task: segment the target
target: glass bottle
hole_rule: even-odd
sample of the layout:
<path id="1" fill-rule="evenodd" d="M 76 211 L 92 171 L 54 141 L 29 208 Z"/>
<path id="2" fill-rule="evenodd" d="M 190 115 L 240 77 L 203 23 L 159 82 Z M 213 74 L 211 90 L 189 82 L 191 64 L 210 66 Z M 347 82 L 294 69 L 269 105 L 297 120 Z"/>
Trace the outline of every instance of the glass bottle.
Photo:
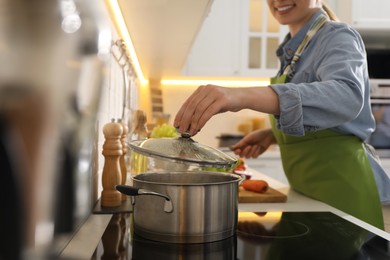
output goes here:
<path id="1" fill-rule="evenodd" d="M 131 135 L 131 141 L 138 140 L 147 139 L 148 137 L 147 121 L 147 117 L 145 111 L 141 110 L 136 110 L 135 115 L 135 120 L 136 122 L 135 127 Z"/>
<path id="2" fill-rule="evenodd" d="M 147 139 L 148 137 L 147 121 L 147 117 L 145 111 L 140 110 L 136 110 L 135 115 L 135 120 L 136 122 L 134 130 L 131 135 L 131 141 Z M 130 163 L 131 175 L 134 175 L 148 171 L 147 170 L 147 159 L 145 156 L 133 151 L 130 151 L 131 154 L 130 159 Z"/>

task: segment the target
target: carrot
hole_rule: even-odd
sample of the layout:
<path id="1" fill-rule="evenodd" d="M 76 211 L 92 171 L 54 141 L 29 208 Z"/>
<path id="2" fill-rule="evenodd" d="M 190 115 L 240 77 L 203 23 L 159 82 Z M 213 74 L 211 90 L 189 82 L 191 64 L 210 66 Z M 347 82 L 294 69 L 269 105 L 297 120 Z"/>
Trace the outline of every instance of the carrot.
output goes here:
<path id="1" fill-rule="evenodd" d="M 244 180 L 241 185 L 245 190 L 252 191 L 260 193 L 264 193 L 265 192 L 268 190 L 268 184 L 266 181 L 262 180 Z"/>

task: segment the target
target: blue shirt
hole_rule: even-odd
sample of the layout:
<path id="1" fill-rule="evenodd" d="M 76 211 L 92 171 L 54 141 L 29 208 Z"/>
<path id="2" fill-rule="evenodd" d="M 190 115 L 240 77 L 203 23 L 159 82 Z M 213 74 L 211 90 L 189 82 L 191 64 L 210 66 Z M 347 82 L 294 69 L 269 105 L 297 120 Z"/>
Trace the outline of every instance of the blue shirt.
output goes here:
<path id="1" fill-rule="evenodd" d="M 376 127 L 370 104 L 370 89 L 365 48 L 363 41 L 358 32 L 345 23 L 329 21 L 314 35 L 295 66 L 295 74 L 288 84 L 274 84 L 270 86 L 278 95 L 280 103 L 280 113 L 277 118 L 277 127 L 286 135 L 303 136 L 306 131 L 315 131 L 323 129 L 331 129 L 338 132 L 355 135 L 363 141 L 367 140 Z M 323 10 L 321 8 L 293 38 L 289 33 L 276 51 L 281 63 L 281 72 L 289 64 L 295 52 L 305 36 L 311 24 Z M 370 150 L 366 149 L 373 169 L 376 182 L 383 203 L 390 203 L 390 179 Z"/>

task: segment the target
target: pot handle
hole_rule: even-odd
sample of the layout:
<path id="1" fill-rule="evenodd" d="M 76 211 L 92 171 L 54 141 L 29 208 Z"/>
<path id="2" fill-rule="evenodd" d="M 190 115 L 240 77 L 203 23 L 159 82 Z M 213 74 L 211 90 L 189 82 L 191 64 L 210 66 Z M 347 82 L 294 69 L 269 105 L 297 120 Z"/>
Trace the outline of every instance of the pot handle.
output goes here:
<path id="1" fill-rule="evenodd" d="M 126 195 L 132 196 L 145 195 L 149 195 L 158 196 L 164 198 L 165 198 L 164 211 L 168 213 L 170 213 L 173 211 L 173 207 L 172 202 L 169 196 L 159 193 L 144 189 L 142 189 L 126 185 L 116 185 L 115 188 L 120 192 Z"/>

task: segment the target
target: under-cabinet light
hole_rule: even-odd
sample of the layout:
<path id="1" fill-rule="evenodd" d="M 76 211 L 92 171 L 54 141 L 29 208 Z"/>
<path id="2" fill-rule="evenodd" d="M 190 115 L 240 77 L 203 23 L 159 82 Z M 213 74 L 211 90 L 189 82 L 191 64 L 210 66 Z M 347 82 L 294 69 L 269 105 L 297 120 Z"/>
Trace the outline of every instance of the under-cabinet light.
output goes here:
<path id="1" fill-rule="evenodd" d="M 207 79 L 201 80 L 173 80 L 165 79 L 161 80 L 161 85 L 177 85 L 188 86 L 205 85 L 209 84 L 222 86 L 231 87 L 246 87 L 263 86 L 267 86 L 271 83 L 270 82 L 266 80 L 258 80 L 260 81 L 252 80 L 205 80 Z"/>
<path id="2" fill-rule="evenodd" d="M 120 35 L 125 42 L 127 48 L 129 52 L 130 58 L 134 67 L 134 69 L 140 81 L 141 85 L 147 85 L 149 81 L 145 79 L 138 59 L 129 33 L 119 5 L 117 0 L 106 0 L 106 3 L 110 10 L 111 14 L 112 15 Z"/>

